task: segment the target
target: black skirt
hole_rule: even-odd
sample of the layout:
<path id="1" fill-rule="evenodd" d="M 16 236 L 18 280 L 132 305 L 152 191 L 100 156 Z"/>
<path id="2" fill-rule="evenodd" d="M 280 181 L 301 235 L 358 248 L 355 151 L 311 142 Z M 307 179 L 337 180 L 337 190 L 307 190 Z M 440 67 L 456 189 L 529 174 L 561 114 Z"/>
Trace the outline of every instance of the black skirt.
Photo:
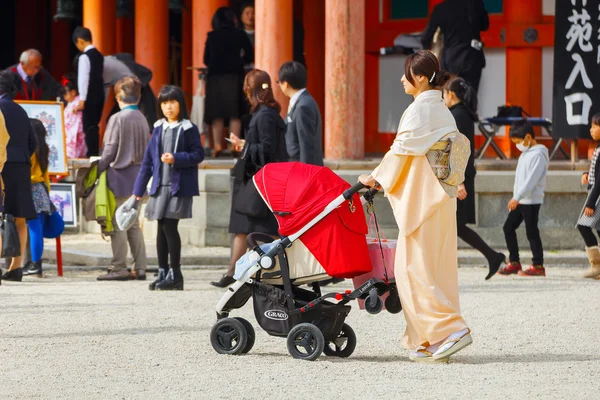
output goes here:
<path id="1" fill-rule="evenodd" d="M 240 74 L 226 74 L 222 75 L 209 75 L 206 84 L 206 103 L 205 114 L 204 121 L 209 124 L 215 119 L 239 119 L 241 115 L 241 107 L 242 79 Z"/>
<path id="2" fill-rule="evenodd" d="M 267 217 L 257 218 L 250 217 L 237 213 L 231 206 L 229 228 L 229 233 L 236 234 L 248 234 L 258 232 L 274 236 L 278 236 L 278 224 L 274 215 L 270 213 Z M 236 196 L 240 188 L 240 183 L 234 180 L 232 186 L 232 198 Z"/>
<path id="3" fill-rule="evenodd" d="M 463 200 L 457 200 L 457 226 L 463 226 L 467 224 L 476 224 L 475 195 L 475 189 L 474 180 L 469 180 L 464 182 L 467 193 L 467 197 Z"/>
<path id="4" fill-rule="evenodd" d="M 7 163 L 5 164 L 1 175 L 3 180 L 5 193 L 4 198 L 4 213 L 12 215 L 17 218 L 36 219 L 37 216 L 33 200 L 33 196 L 31 186 L 31 166 L 27 163 Z"/>

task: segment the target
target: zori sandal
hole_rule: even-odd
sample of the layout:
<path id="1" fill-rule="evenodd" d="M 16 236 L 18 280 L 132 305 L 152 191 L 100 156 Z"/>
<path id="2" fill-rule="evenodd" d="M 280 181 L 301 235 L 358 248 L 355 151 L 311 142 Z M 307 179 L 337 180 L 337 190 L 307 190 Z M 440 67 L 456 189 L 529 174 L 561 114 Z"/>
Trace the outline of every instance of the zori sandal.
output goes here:
<path id="1" fill-rule="evenodd" d="M 423 346 L 419 346 L 413 351 L 409 355 L 409 359 L 414 362 L 431 363 L 448 363 L 450 357 L 444 357 L 437 359 L 433 359 L 433 354 L 429 351 Z"/>
<path id="2" fill-rule="evenodd" d="M 467 329 L 467 332 L 463 336 L 457 337 L 451 337 L 454 335 L 451 335 L 441 344 L 439 348 L 431 357 L 435 360 L 447 358 L 458 352 L 468 346 L 472 344 L 473 340 L 470 334 L 470 330 Z"/>

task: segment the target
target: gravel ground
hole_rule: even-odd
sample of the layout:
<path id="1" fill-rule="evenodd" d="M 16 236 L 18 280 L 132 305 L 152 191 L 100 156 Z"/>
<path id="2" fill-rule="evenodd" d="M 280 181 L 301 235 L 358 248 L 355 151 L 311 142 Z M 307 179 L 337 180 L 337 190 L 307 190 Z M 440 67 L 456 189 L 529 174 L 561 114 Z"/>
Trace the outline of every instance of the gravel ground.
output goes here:
<path id="1" fill-rule="evenodd" d="M 223 356 L 215 353 L 209 342 L 209 332 L 215 320 L 214 305 L 224 291 L 209 286 L 208 282 L 219 277 L 219 271 L 187 271 L 185 292 L 149 292 L 146 282 L 95 282 L 95 275 L 69 273 L 66 278 L 28 279 L 21 283 L 4 282 L 0 288 L 0 337 L 1 399 L 147 399 L 151 398 L 198 399 L 346 398 L 351 399 L 597 399 L 600 388 L 600 358 L 595 337 L 600 330 L 600 282 L 580 279 L 581 270 L 559 267 L 548 270 L 548 278 L 496 277 L 488 282 L 483 281 L 485 270 L 478 268 L 460 268 L 460 290 L 463 313 L 473 332 L 474 344 L 454 357 L 448 365 L 421 365 L 410 362 L 399 342 L 405 325 L 402 316 L 383 313 L 373 316 L 354 307 L 347 320 L 358 336 L 357 350 L 349 359 L 336 359 L 323 356 L 314 362 L 294 360 L 288 355 L 284 339 L 269 336 L 258 327 L 249 304 L 233 316 L 243 316 L 253 324 L 257 332 L 255 348 L 246 356 Z M 351 284 L 347 281 L 336 286 L 336 290 L 348 288 Z"/>

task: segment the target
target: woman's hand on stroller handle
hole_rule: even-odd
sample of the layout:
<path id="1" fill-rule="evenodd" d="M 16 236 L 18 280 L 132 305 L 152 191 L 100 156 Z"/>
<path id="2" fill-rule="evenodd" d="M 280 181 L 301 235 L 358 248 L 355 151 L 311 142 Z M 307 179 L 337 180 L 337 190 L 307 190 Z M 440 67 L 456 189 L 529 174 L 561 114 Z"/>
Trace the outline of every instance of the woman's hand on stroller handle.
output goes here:
<path id="1" fill-rule="evenodd" d="M 369 175 L 361 175 L 357 183 L 350 188 L 345 191 L 343 195 L 346 200 L 349 200 L 353 195 L 357 193 L 361 190 L 367 188 L 371 188 L 369 192 L 375 191 L 374 192 L 378 191 L 380 188 L 379 182 L 378 184 L 373 177 Z"/>
<path id="2" fill-rule="evenodd" d="M 367 174 L 359 175 L 358 182 L 364 185 L 364 187 L 372 188 L 377 190 L 381 190 L 381 185 L 377 182 L 373 176 Z"/>

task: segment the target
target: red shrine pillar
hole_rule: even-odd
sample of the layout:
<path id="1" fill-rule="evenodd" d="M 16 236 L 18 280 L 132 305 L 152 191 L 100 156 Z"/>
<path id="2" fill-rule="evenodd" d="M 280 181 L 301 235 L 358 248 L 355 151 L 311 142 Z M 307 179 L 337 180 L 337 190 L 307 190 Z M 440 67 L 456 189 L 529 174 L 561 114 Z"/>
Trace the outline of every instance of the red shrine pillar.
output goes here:
<path id="1" fill-rule="evenodd" d="M 323 116 L 325 112 L 325 2 L 322 0 L 304 0 L 303 9 L 303 17 L 305 56 L 308 78 L 307 89 L 316 101 Z"/>
<path id="2" fill-rule="evenodd" d="M 116 0 L 83 0 L 83 26 L 91 30 L 94 45 L 103 55 L 115 54 L 116 38 Z"/>
<path id="3" fill-rule="evenodd" d="M 255 3 L 255 18 L 256 22 L 255 35 L 255 62 L 256 68 L 266 71 L 270 75 L 276 100 L 280 103 L 282 108 L 281 113 L 282 116 L 286 116 L 289 100 L 277 86 L 275 82 L 278 80 L 278 71 L 282 64 L 293 59 L 293 1 L 267 0 L 257 0 Z"/>
<path id="4" fill-rule="evenodd" d="M 326 0 L 325 5 L 325 107 L 325 158 L 334 160 L 349 159 L 364 159 L 364 100 L 365 42 L 365 0 Z"/>
<path id="5" fill-rule="evenodd" d="M 184 4 L 185 8 L 182 11 L 182 35 L 181 50 L 182 48 L 181 57 L 181 86 L 185 94 L 188 108 L 191 109 L 193 92 L 193 75 L 188 68 L 193 66 L 193 57 L 192 50 L 193 42 L 192 15 L 192 0 L 185 0 Z"/>
<path id="6" fill-rule="evenodd" d="M 506 46 L 506 103 L 520 106 L 533 116 L 540 116 L 542 112 L 542 48 L 538 46 L 534 47 L 528 47 Z M 508 29 L 522 27 L 528 25 L 539 24 L 543 22 L 542 5 L 542 0 L 531 0 L 527 1 L 517 0 L 504 0 L 504 13 Z M 518 155 L 507 134 L 501 141 L 500 146 L 509 159 Z"/>
<path id="7" fill-rule="evenodd" d="M 157 96 L 162 86 L 169 83 L 169 28 L 168 19 L 169 13 L 168 0 L 137 0 L 135 3 L 135 57 L 136 61 L 152 70 L 153 74 L 151 86 Z"/>

